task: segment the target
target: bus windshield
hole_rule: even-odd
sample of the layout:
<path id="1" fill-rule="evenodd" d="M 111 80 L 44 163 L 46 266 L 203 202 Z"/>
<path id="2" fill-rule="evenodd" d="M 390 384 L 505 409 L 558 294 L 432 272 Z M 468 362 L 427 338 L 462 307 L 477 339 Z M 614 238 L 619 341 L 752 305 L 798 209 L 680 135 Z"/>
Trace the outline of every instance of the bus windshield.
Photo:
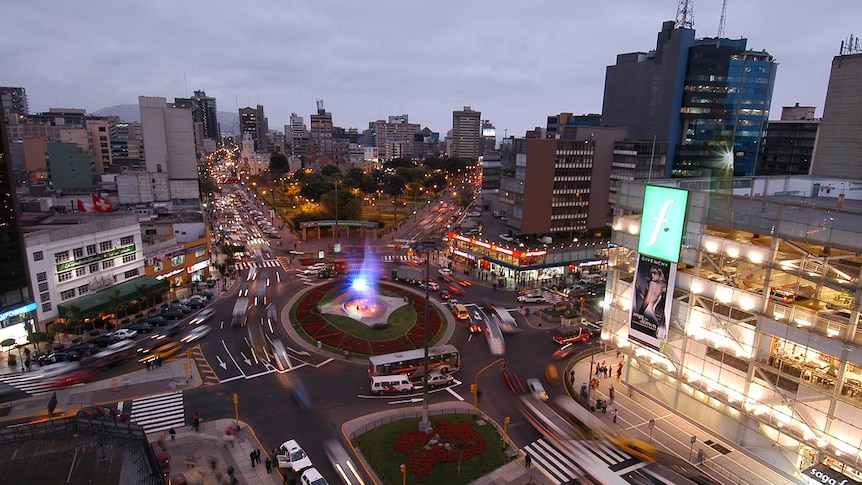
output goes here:
<path id="1" fill-rule="evenodd" d="M 412 378 L 422 375 L 424 364 L 424 349 L 415 349 L 406 351 L 374 356 L 369 357 L 369 373 L 371 377 L 384 375 L 407 374 Z M 444 345 L 428 348 L 428 368 L 444 374 L 452 373 L 460 369 L 460 353 L 454 345 Z"/>

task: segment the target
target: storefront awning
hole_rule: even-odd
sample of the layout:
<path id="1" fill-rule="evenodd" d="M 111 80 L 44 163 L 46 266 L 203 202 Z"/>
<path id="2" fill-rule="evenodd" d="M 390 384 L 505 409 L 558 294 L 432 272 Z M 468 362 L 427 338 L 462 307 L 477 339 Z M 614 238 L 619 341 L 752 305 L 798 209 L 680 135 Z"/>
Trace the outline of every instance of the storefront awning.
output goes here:
<path id="1" fill-rule="evenodd" d="M 80 310 L 82 316 L 94 315 L 106 311 L 112 311 L 114 304 L 112 297 L 117 294 L 120 303 L 125 303 L 143 297 L 142 291 L 146 294 L 167 291 L 167 282 L 148 276 L 143 276 L 118 284 L 89 295 L 58 305 L 58 313 L 61 318 L 68 319 L 72 308 L 75 307 Z"/>

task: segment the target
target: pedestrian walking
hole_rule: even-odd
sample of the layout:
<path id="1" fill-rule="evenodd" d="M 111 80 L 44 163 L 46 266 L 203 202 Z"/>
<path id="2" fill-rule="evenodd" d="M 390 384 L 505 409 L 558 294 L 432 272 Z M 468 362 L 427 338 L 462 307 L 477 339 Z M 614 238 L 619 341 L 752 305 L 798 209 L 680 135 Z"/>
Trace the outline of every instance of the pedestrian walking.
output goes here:
<path id="1" fill-rule="evenodd" d="M 255 451 L 255 455 L 257 463 L 257 464 L 261 464 L 261 451 L 260 449 L 256 449 Z"/>
<path id="2" fill-rule="evenodd" d="M 265 462 L 265 466 L 267 474 L 271 474 L 272 468 L 272 461 L 270 457 L 268 456 L 267 455 Z"/>
<path id="3" fill-rule="evenodd" d="M 613 386 L 610 386 L 609 389 L 609 399 L 612 403 L 614 401 L 615 397 L 615 391 Z"/>
<path id="4" fill-rule="evenodd" d="M 146 369 L 148 371 L 152 370 L 151 369 L 151 363 L 148 359 L 145 363 Z"/>
<path id="5" fill-rule="evenodd" d="M 618 414 L 618 410 L 615 408 L 613 411 L 613 423 L 615 423 L 617 422 Z"/>
<path id="6" fill-rule="evenodd" d="M 200 415 L 196 412 L 193 416 L 193 427 L 196 433 L 197 432 L 199 431 L 200 420 Z"/>
<path id="7" fill-rule="evenodd" d="M 171 441 L 174 441 L 175 439 L 176 432 L 174 428 L 170 428 L 169 431 L 169 433 Z"/>
<path id="8" fill-rule="evenodd" d="M 623 363 L 624 362 L 620 361 L 617 367 L 617 373 L 616 371 L 617 379 L 620 380 L 621 378 L 623 367 Z"/>
<path id="9" fill-rule="evenodd" d="M 255 452 L 253 451 L 251 451 L 249 456 L 250 456 L 251 465 L 254 469 L 256 461 Z"/>
<path id="10" fill-rule="evenodd" d="M 531 454 L 530 456 L 529 452 L 525 452 L 525 466 L 526 468 L 530 468 L 531 466 Z"/>

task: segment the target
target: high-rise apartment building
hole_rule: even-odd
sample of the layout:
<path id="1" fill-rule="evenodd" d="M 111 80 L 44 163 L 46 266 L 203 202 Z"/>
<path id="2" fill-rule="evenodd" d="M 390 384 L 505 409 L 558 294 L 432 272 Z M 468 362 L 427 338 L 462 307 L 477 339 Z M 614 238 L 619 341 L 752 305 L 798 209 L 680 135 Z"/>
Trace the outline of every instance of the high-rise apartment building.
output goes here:
<path id="1" fill-rule="evenodd" d="M 170 196 L 172 200 L 199 200 L 200 196 L 194 133 L 194 126 L 190 109 L 169 107 L 164 97 L 151 97 L 139 96 L 139 102 L 141 117 L 141 125 L 145 152 L 146 168 L 147 173 L 168 173 Z"/>
<path id="2" fill-rule="evenodd" d="M 472 110 L 470 106 L 464 106 L 463 110 L 459 110 L 453 111 L 453 120 L 451 138 L 451 151 L 450 155 L 454 157 L 478 159 L 480 153 L 479 148 L 479 144 L 481 132 L 481 112 Z"/>
<path id="3" fill-rule="evenodd" d="M 298 157 L 305 157 L 307 153 L 307 149 L 309 141 L 309 133 L 304 123 L 303 117 L 295 113 L 291 113 L 290 118 L 290 124 L 285 128 L 287 140 L 289 144 L 291 154 Z"/>
<path id="4" fill-rule="evenodd" d="M 17 215 L 21 213 L 16 194 L 10 157 L 8 155 L 10 150 L 5 118 L 0 116 L 0 340 L 12 339 L 17 343 L 26 344 L 27 331 L 24 325 L 30 325 L 32 330 L 36 330 L 34 318 L 36 307 L 31 295 L 21 222 Z M 3 100 L 0 98 L 0 112 L 4 108 Z"/>
<path id="5" fill-rule="evenodd" d="M 333 138 L 333 125 L 331 113 L 325 111 L 322 99 L 317 102 L 317 113 L 310 116 L 310 122 L 309 139 L 307 147 L 307 158 L 310 168 L 318 170 L 328 164 L 334 163 L 335 159 L 335 144 Z"/>
<path id="6" fill-rule="evenodd" d="M 833 59 L 822 119 L 816 145 L 811 173 L 820 176 L 839 176 L 857 180 L 862 178 L 862 139 L 859 135 L 862 128 L 862 54 L 862 53 L 843 53 Z"/>
<path id="7" fill-rule="evenodd" d="M 419 124 L 411 123 L 408 122 L 408 115 L 403 114 L 396 116 L 389 116 L 388 122 L 381 120 L 370 123 L 374 133 L 374 146 L 378 148 L 378 156 L 385 159 L 398 158 L 400 157 L 411 158 L 416 155 L 415 146 L 416 135 L 420 132 L 421 128 Z"/>
<path id="8" fill-rule="evenodd" d="M 796 106 L 782 108 L 781 119 L 769 121 L 760 160 L 757 166 L 757 175 L 806 175 L 810 172 L 815 143 L 821 120 L 814 118 L 815 108 L 808 106 L 800 106 L 797 102 Z"/>
<path id="9" fill-rule="evenodd" d="M 254 142 L 255 150 L 259 153 L 267 153 L 268 149 L 267 140 L 268 122 L 264 115 L 264 107 L 258 104 L 256 108 L 247 107 L 239 109 L 240 134 L 250 134 Z"/>
<path id="10" fill-rule="evenodd" d="M 217 107 L 216 98 L 212 97 L 206 95 L 205 91 L 201 90 L 195 90 L 192 99 L 196 104 L 200 118 L 193 119 L 202 124 L 204 137 L 213 140 L 217 141 L 221 139 L 217 115 Z"/>
<path id="11" fill-rule="evenodd" d="M 767 124 L 777 64 L 768 52 L 746 50 L 747 39 L 707 38 L 695 39 L 695 29 L 675 26 L 673 21 L 664 22 L 654 51 L 618 54 L 616 64 L 607 68 L 602 117 L 602 125 L 628 127 L 631 140 L 652 140 L 669 145 L 667 176 L 694 177 L 731 173 L 738 176 L 754 174 Z"/>

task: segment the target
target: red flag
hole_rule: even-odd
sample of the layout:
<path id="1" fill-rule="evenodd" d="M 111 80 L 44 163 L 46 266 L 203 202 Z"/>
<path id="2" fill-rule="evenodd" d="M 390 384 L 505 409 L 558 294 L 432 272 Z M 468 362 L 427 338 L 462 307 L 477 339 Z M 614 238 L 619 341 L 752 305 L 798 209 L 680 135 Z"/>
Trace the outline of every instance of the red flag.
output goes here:
<path id="1" fill-rule="evenodd" d="M 87 210 L 83 200 L 79 199 L 77 199 L 77 208 L 78 212 L 87 212 Z"/>
<path id="2" fill-rule="evenodd" d="M 114 211 L 113 207 L 111 203 L 108 199 L 101 197 L 95 194 L 92 194 L 92 197 L 94 205 L 94 212 L 112 212 Z"/>

